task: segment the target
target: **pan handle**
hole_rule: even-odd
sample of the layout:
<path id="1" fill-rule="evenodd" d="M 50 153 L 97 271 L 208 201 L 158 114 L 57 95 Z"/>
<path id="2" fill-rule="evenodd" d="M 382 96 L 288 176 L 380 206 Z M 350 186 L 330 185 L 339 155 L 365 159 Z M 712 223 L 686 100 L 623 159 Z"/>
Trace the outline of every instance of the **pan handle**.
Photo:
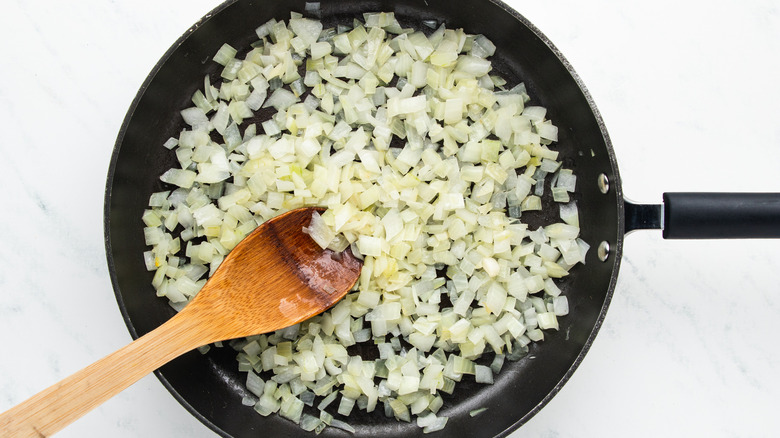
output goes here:
<path id="1" fill-rule="evenodd" d="M 663 205 L 648 205 L 636 204 L 626 201 L 626 232 L 641 229 L 662 229 L 664 239 L 714 239 L 737 238 L 780 238 L 780 193 L 705 193 L 672 192 L 663 194 Z"/>

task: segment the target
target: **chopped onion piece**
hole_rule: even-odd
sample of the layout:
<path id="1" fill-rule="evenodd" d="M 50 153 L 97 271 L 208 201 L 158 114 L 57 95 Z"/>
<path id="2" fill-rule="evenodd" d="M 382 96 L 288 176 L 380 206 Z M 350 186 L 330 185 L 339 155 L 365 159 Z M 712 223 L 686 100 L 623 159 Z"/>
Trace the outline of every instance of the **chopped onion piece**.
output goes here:
<path id="1" fill-rule="evenodd" d="M 224 66 L 232 59 L 234 58 L 238 51 L 228 44 L 223 44 L 215 55 L 213 59 L 216 62 Z"/>
<path id="2" fill-rule="evenodd" d="M 488 408 L 484 407 L 476 409 L 470 411 L 469 414 L 472 417 L 478 416 L 488 410 Z"/>
<path id="3" fill-rule="evenodd" d="M 493 373 L 490 367 L 479 365 L 475 365 L 475 382 L 480 383 L 493 384 Z"/>

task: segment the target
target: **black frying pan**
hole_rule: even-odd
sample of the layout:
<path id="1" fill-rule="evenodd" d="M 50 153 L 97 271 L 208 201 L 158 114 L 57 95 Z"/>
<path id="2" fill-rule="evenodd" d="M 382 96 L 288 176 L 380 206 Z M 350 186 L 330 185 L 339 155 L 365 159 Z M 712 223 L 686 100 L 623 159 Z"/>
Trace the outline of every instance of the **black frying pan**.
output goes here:
<path id="1" fill-rule="evenodd" d="M 498 46 L 493 67 L 511 82 L 525 81 L 533 102 L 548 107 L 548 115 L 560 129 L 558 146 L 565 163 L 578 174 L 578 202 L 584 239 L 592 246 L 585 266 L 575 270 L 561 285 L 570 302 L 571 314 L 561 320 L 561 331 L 547 333 L 544 344 L 532 345 L 531 358 L 508 364 L 491 387 L 463 381 L 452 396 L 446 397 L 442 414 L 451 417 L 446 429 L 437 436 L 504 436 L 528 420 L 558 392 L 582 359 L 596 335 L 614 290 L 625 233 L 636 228 L 663 228 L 666 237 L 729 237 L 780 236 L 780 198 L 775 195 L 713 195 L 667 194 L 666 208 L 625 203 L 614 154 L 601 118 L 581 83 L 561 54 L 530 23 L 504 4 L 486 0 L 402 0 L 398 1 L 321 1 L 321 15 L 326 27 L 341 22 L 349 23 L 366 11 L 393 11 L 404 26 L 422 28 L 423 19 L 445 22 L 449 28 L 461 27 L 471 34 L 484 33 Z M 223 42 L 244 48 L 256 39 L 254 28 L 271 18 L 288 19 L 290 11 L 304 12 L 305 1 L 230 1 L 217 8 L 174 44 L 148 77 L 131 106 L 118 137 L 109 172 L 106 196 L 106 242 L 111 276 L 121 310 L 134 338 L 149 332 L 173 315 L 173 310 L 153 292 L 141 255 L 144 250 L 141 217 L 150 193 L 164 189 L 158 176 L 175 162 L 175 157 L 160 145 L 183 127 L 178 111 L 190 105 L 190 96 L 201 85 L 204 73 L 218 76 L 217 65 L 209 61 Z M 241 404 L 244 377 L 237 370 L 232 349 L 214 349 L 206 356 L 191 352 L 156 372 L 162 382 L 186 408 L 213 430 L 224 436 L 291 436 L 303 433 L 298 426 L 275 416 L 264 418 Z M 387 419 L 380 413 L 358 413 L 349 418 L 360 436 L 422 436 L 422 431 L 414 425 Z M 473 419 L 468 412 L 481 407 L 490 408 L 482 415 Z M 345 436 L 343 432 L 327 428 L 322 436 Z M 528 221 L 543 223 L 548 217 L 526 217 Z M 732 213 L 716 216 L 724 207 Z M 734 223 L 755 225 L 734 228 Z"/>

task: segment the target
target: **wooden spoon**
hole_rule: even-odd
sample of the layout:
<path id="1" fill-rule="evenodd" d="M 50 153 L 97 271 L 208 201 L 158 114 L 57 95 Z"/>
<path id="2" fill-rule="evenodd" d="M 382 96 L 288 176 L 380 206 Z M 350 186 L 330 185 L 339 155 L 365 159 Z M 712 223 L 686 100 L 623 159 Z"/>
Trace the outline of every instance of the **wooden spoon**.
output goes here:
<path id="1" fill-rule="evenodd" d="M 119 350 L 72 375 L 0 415 L 0 437 L 47 437 L 58 431 L 151 372 L 182 354 L 203 345 L 219 341 L 275 331 L 295 324 L 322 312 L 340 300 L 357 281 L 362 264 L 348 250 L 339 256 L 328 250 L 322 250 L 302 229 L 309 224 L 315 209 L 307 208 L 288 212 L 262 224 L 233 249 L 195 298 L 181 311 L 164 324 Z"/>

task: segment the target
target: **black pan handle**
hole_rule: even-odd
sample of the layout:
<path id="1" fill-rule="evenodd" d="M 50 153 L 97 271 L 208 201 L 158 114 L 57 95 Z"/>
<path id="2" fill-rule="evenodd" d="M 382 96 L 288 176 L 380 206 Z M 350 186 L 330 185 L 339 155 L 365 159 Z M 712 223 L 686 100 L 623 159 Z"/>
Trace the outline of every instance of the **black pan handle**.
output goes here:
<path id="1" fill-rule="evenodd" d="M 780 193 L 702 193 L 672 192 L 663 194 L 663 205 L 648 205 L 636 204 L 626 201 L 626 232 L 641 229 L 662 229 L 664 239 L 714 239 L 737 238 L 780 238 Z"/>

